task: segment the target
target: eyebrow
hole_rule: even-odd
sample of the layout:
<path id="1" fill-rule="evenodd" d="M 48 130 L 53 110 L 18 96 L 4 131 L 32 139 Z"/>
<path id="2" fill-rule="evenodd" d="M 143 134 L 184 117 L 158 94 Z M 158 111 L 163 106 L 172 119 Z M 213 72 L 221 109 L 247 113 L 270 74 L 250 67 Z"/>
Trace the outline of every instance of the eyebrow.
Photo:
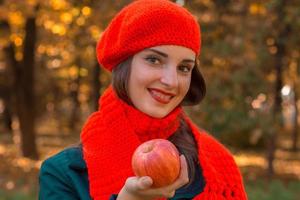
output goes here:
<path id="1" fill-rule="evenodd" d="M 160 55 L 166 58 L 168 58 L 168 55 L 166 53 L 159 51 L 155 49 L 154 49 L 149 48 L 145 50 L 151 51 Z M 183 59 L 182 62 L 188 62 L 195 63 L 195 60 L 191 59 Z"/>

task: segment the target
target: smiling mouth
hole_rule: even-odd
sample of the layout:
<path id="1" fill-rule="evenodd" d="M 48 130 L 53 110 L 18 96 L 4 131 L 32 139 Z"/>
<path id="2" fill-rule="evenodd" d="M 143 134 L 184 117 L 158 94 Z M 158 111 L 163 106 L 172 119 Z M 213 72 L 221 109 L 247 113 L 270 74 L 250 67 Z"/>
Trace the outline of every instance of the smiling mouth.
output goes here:
<path id="1" fill-rule="evenodd" d="M 160 103 L 164 104 L 168 104 L 175 95 L 172 95 L 166 94 L 158 90 L 154 89 L 148 89 L 148 90 L 150 94 L 153 98 L 154 99 Z"/>

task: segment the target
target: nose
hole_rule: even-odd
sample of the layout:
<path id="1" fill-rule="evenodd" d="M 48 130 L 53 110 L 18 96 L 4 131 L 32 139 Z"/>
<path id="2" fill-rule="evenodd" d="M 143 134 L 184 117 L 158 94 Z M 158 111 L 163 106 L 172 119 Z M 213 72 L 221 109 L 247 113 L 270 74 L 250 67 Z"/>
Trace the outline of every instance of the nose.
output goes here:
<path id="1" fill-rule="evenodd" d="M 170 65 L 165 67 L 162 73 L 161 80 L 161 84 L 162 82 L 165 86 L 173 88 L 178 86 L 178 76 L 176 66 L 172 65 Z"/>

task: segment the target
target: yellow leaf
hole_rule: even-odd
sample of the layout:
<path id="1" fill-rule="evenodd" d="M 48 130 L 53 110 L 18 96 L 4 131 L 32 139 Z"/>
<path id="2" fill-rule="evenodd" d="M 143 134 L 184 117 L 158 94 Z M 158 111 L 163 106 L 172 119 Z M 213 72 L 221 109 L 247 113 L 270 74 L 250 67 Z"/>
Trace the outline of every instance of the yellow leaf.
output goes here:
<path id="1" fill-rule="evenodd" d="M 82 8 L 82 11 L 81 11 L 84 16 L 89 16 L 91 13 L 91 8 L 86 6 Z"/>
<path id="2" fill-rule="evenodd" d="M 73 15 L 72 14 L 68 12 L 65 12 L 61 14 L 60 17 L 61 21 L 62 21 L 67 24 L 70 24 L 73 20 Z"/>
<path id="3" fill-rule="evenodd" d="M 20 26 L 24 24 L 24 18 L 21 12 L 19 11 L 15 11 L 13 12 L 9 12 L 8 17 L 10 23 L 17 26 Z"/>

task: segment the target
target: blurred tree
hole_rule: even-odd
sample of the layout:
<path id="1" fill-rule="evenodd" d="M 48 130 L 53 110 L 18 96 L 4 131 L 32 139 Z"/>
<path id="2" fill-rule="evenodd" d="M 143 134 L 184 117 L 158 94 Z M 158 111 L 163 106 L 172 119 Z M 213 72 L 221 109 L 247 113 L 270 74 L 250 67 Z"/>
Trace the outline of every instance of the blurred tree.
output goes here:
<path id="1" fill-rule="evenodd" d="M 37 159 L 38 155 L 36 146 L 35 131 L 35 103 L 34 84 L 35 86 L 34 77 L 34 64 L 36 36 L 36 26 L 35 24 L 36 16 L 33 15 L 28 17 L 25 21 L 25 26 L 24 30 L 25 32 L 24 45 L 23 49 L 22 56 L 23 57 L 21 62 L 16 59 L 16 55 L 15 44 L 11 42 L 7 48 L 7 59 L 9 60 L 10 66 L 13 69 L 14 81 L 13 87 L 15 92 L 16 112 L 19 120 L 21 133 L 21 149 L 24 156 L 30 158 Z"/>
<path id="2" fill-rule="evenodd" d="M 93 88 L 93 97 L 94 107 L 94 111 L 97 111 L 99 108 L 98 101 L 100 97 L 100 91 L 102 86 L 100 85 L 102 84 L 100 79 L 101 69 L 99 65 L 97 60 L 95 60 L 95 63 L 93 75 L 93 83 L 92 81 Z"/>
<path id="3" fill-rule="evenodd" d="M 3 117 L 4 125 L 7 131 L 4 131 L 4 133 L 12 133 L 12 107 L 13 109 L 12 100 L 12 81 L 10 81 L 9 77 L 11 77 L 11 73 L 8 68 L 5 61 L 5 53 L 0 53 L 0 84 L 0 97 L 2 100 L 3 104 L 3 108 L 2 113 Z M 9 34 L 9 25 L 7 21 L 2 21 L 1 19 L 0 24 L 1 37 L 3 37 Z"/>
<path id="4" fill-rule="evenodd" d="M 294 93 L 293 106 L 295 110 L 295 113 L 293 119 L 293 123 L 292 140 L 292 151 L 296 152 L 298 149 L 297 145 L 299 136 L 298 133 L 299 135 L 299 131 L 298 120 L 299 112 L 298 108 L 297 103 L 299 99 L 298 92 L 297 90 L 294 90 Z"/>
<path id="5" fill-rule="evenodd" d="M 201 105 L 193 107 L 187 109 L 198 124 L 209 131 L 228 145 L 241 148 L 258 147 L 263 147 L 264 143 L 269 142 L 269 167 L 273 163 L 277 132 L 284 132 L 279 122 L 281 106 L 280 91 L 283 85 L 288 84 L 292 86 L 295 91 L 295 99 L 299 93 L 299 81 L 292 76 L 299 73 L 299 36 L 300 22 L 299 12 L 300 1 L 285 1 L 283 5 L 281 0 L 254 1 L 206 0 L 191 0 L 187 1 L 177 0 L 176 2 L 186 7 L 193 12 L 201 25 L 202 33 L 202 46 L 200 58 L 201 69 L 207 82 L 207 96 Z M 25 59 L 24 47 L 26 42 L 25 35 L 25 23 L 32 15 L 27 8 L 39 3 L 40 7 L 35 16 L 38 35 L 36 39 L 35 65 L 35 96 L 39 100 L 35 102 L 37 123 L 49 125 L 45 119 L 54 119 L 59 125 L 58 131 L 60 135 L 68 131 L 77 136 L 82 123 L 90 113 L 98 108 L 98 100 L 103 90 L 110 82 L 110 74 L 98 67 L 95 52 L 96 43 L 102 32 L 116 12 L 128 4 L 132 0 L 104 1 L 88 0 L 51 0 L 47 1 L 37 0 L 18 1 L 14 0 L 5 0 L 0 6 L 0 19 L 7 19 L 10 23 L 14 22 L 18 28 L 12 26 L 12 31 L 6 36 L 0 36 L 0 46 L 6 46 L 11 52 L 11 66 L 23 66 Z M 296 146 L 297 137 L 297 120 L 295 126 L 293 139 Z M 6 41 L 11 41 L 13 45 L 8 45 Z M 4 85 L 5 81 L 0 81 L 0 85 Z"/>
<path id="6" fill-rule="evenodd" d="M 251 146 L 250 140 L 252 132 L 257 125 L 258 121 L 257 117 L 253 115 L 251 103 L 258 95 L 266 90 L 266 85 L 262 84 L 265 78 L 260 68 L 257 67 L 258 63 L 252 44 L 254 35 L 246 30 L 252 29 L 250 22 L 253 17 L 248 11 L 248 4 L 244 1 L 237 2 L 225 1 L 187 1 L 186 4 L 195 14 L 198 18 L 202 29 L 202 41 L 203 41 L 200 60 L 201 64 L 201 69 L 204 73 L 208 88 L 206 97 L 203 103 L 198 107 L 192 108 L 193 117 L 202 120 L 196 120 L 205 128 L 228 144 L 240 147 L 247 147 Z"/>
<path id="7" fill-rule="evenodd" d="M 267 138 L 267 146 L 268 156 L 267 154 L 268 162 L 268 177 L 272 177 L 274 173 L 274 162 L 276 146 L 278 131 L 282 129 L 282 111 L 281 106 L 282 102 L 281 95 L 281 90 L 283 86 L 283 68 L 285 65 L 284 59 L 286 56 L 286 44 L 285 40 L 288 38 L 289 30 L 289 25 L 283 21 L 286 17 L 286 1 L 282 0 L 278 0 L 274 9 L 277 15 L 273 23 L 273 29 L 277 30 L 274 36 L 275 40 L 274 47 L 274 57 L 275 79 L 274 99 L 273 114 L 273 125 L 277 128 L 275 129 L 273 128 L 269 133 L 269 138 Z"/>
<path id="8" fill-rule="evenodd" d="M 283 74 L 288 63 L 295 59 L 291 55 L 299 55 L 299 39 L 298 35 L 299 29 L 299 1 L 283 1 L 279 0 L 257 1 L 208 1 L 195 0 L 186 2 L 186 6 L 194 12 L 201 25 L 202 32 L 201 69 L 204 73 L 208 88 L 207 96 L 202 104 L 189 110 L 199 124 L 210 131 L 224 142 L 231 145 L 244 148 L 253 146 L 266 144 L 267 149 L 268 173 L 271 177 L 274 171 L 273 165 L 277 133 L 283 133 L 281 118 L 281 91 L 283 84 Z M 291 75 L 287 75 L 285 80 L 291 79 Z"/>

